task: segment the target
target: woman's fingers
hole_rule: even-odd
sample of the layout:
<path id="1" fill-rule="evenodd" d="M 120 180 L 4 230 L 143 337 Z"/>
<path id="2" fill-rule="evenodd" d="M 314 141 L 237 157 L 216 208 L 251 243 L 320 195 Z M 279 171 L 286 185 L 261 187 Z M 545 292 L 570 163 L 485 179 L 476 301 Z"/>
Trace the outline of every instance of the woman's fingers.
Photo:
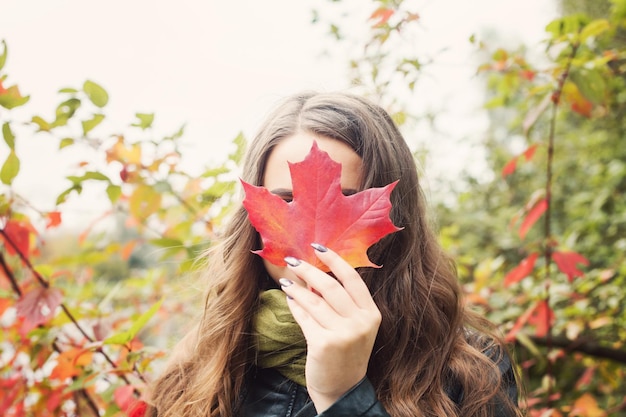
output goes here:
<path id="1" fill-rule="evenodd" d="M 375 304 L 372 298 L 368 288 L 362 278 L 354 268 L 342 258 L 330 249 L 318 243 L 312 243 L 311 245 L 315 250 L 317 257 L 326 265 L 327 265 L 358 307 L 367 309 L 376 308 Z"/>
<path id="2" fill-rule="evenodd" d="M 324 410 L 364 377 L 381 320 L 381 315 L 366 286 L 357 272 L 337 254 L 319 245 L 313 245 L 319 257 L 330 269 L 336 278 L 305 262 L 292 258 L 285 259 L 290 269 L 300 279 L 306 283 L 307 287 L 283 278 L 279 281 L 283 290 L 289 298 L 289 306 L 294 317 L 302 329 L 307 342 L 306 378 L 308 391 L 318 411 Z"/>

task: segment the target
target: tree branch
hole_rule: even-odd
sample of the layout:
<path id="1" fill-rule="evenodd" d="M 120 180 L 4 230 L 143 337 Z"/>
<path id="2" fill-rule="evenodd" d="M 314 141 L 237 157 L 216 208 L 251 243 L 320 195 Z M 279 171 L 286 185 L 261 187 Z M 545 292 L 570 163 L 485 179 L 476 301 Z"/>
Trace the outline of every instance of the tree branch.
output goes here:
<path id="1" fill-rule="evenodd" d="M 571 340 L 563 336 L 551 336 L 550 342 L 547 337 L 527 336 L 536 344 L 542 346 L 548 346 L 548 341 L 554 347 L 562 348 L 571 352 L 579 352 L 598 358 L 612 360 L 617 362 L 626 364 L 626 350 L 615 349 L 604 346 L 602 346 L 597 342 L 584 337 L 580 337 L 576 339 Z"/>

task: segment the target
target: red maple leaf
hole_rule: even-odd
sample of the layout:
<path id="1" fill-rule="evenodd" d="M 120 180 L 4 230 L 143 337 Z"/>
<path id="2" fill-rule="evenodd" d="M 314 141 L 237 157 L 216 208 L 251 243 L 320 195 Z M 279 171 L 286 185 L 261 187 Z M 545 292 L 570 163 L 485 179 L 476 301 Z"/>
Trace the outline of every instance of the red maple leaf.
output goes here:
<path id="1" fill-rule="evenodd" d="M 589 265 L 589 260 L 580 254 L 575 252 L 570 251 L 566 252 L 561 252 L 557 251 L 552 254 L 552 258 L 555 262 L 560 270 L 568 276 L 569 282 L 572 282 L 575 277 L 580 277 L 584 275 L 582 271 L 577 268 L 577 264 Z"/>
<path id="2" fill-rule="evenodd" d="M 520 262 L 520 263 L 505 276 L 504 285 L 506 288 L 512 284 L 520 281 L 527 276 L 533 271 L 535 263 L 538 257 L 538 253 L 535 252 L 531 254 Z"/>
<path id="3" fill-rule="evenodd" d="M 53 288 L 36 287 L 32 290 L 24 293 L 16 305 L 18 317 L 23 318 L 24 321 L 20 330 L 22 334 L 26 334 L 31 330 L 40 325 L 45 323 L 54 317 L 56 308 L 61 304 L 62 298 L 62 293 L 59 289 Z"/>
<path id="4" fill-rule="evenodd" d="M 30 225 L 14 220 L 8 220 L 3 230 L 3 234 L 1 237 L 4 242 L 4 245 L 9 255 L 16 255 L 18 250 L 23 257 L 28 257 L 30 246 L 30 235 L 32 231 Z"/>
<path id="5" fill-rule="evenodd" d="M 310 244 L 317 243 L 324 245 L 335 251 L 354 267 L 368 266 L 377 267 L 367 257 L 367 249 L 386 235 L 401 230 L 392 223 L 389 217 L 391 206 L 389 197 L 397 181 L 384 187 L 367 189 L 348 196 L 343 195 L 341 187 L 341 164 L 332 160 L 326 152 L 320 150 L 314 141 L 310 152 L 302 162 L 289 164 L 293 190 L 293 201 L 287 202 L 264 187 L 255 186 L 242 181 L 245 193 L 243 204 L 248 212 L 250 222 L 260 234 L 264 249 L 253 251 L 275 265 L 284 266 L 285 256 L 292 256 L 306 261 L 326 271 L 329 269 L 317 259 Z"/>
<path id="6" fill-rule="evenodd" d="M 128 385 L 117 388 L 114 392 L 114 399 L 119 408 L 129 417 L 143 417 L 147 410 L 147 404 L 142 400 L 136 399 L 134 395 L 135 387 Z"/>

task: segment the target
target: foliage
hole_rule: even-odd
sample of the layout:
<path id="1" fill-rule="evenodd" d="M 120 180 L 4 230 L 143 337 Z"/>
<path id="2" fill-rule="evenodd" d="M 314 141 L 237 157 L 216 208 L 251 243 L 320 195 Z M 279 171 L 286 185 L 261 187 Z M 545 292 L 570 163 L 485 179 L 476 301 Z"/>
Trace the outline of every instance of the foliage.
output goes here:
<path id="1" fill-rule="evenodd" d="M 588 8 L 552 21 L 546 26 L 545 55 L 530 60 L 538 52 L 523 46 L 519 50 L 489 49 L 489 42 L 470 38 L 487 62 L 477 70 L 486 82 L 487 107 L 492 123 L 485 145 L 490 175 L 460 179 L 448 187 L 459 191 L 455 202 L 438 205 L 442 242 L 456 259 L 469 303 L 499 325 L 508 340 L 515 346 L 527 395 L 525 401 L 530 416 L 619 416 L 626 410 L 624 379 L 626 358 L 626 314 L 624 307 L 626 272 L 626 198 L 626 148 L 623 144 L 624 131 L 626 51 L 624 44 L 626 1 L 603 2 L 570 0 L 566 10 L 584 5 Z M 358 85 L 367 92 L 397 106 L 394 97 L 409 94 L 420 81 L 423 65 L 407 76 L 397 64 L 405 59 L 423 63 L 429 60 L 416 56 L 415 50 L 405 54 L 410 41 L 406 35 L 416 23 L 417 11 L 407 12 L 413 3 L 407 1 L 371 0 L 373 26 L 363 44 L 366 56 L 352 62 Z M 335 33 L 342 34 L 341 25 L 331 21 Z M 423 117 L 405 112 L 403 119 Z"/>
<path id="2" fill-rule="evenodd" d="M 86 415 L 101 416 L 141 415 L 146 385 L 166 342 L 157 333 L 177 334 L 172 328 L 165 329 L 158 323 L 174 311 L 178 319 L 168 318 L 171 326 L 182 325 L 194 312 L 195 304 L 171 294 L 183 293 L 191 283 L 179 278 L 198 269 L 197 257 L 210 243 L 234 193 L 236 182 L 229 174 L 240 160 L 244 143 L 243 136 L 235 139 L 235 147 L 228 160 L 195 176 L 183 171 L 181 150 L 184 128 L 166 137 L 154 137 L 154 115 L 138 113 L 134 122 L 123 133 L 106 132 L 108 92 L 94 81 L 86 80 L 80 88 L 64 88 L 59 91 L 60 102 L 51 116 L 27 114 L 29 97 L 22 95 L 17 85 L 10 85 L 4 68 L 7 61 L 7 46 L 3 41 L 0 57 L 0 122 L 2 126 L 0 218 L 0 385 L 0 414 L 4 416 Z M 38 140 L 56 143 L 60 155 L 72 160 L 71 174 L 66 177 L 67 188 L 43 207 L 37 207 L 19 194 L 16 183 L 21 173 L 21 151 L 37 146 Z M 91 203 L 99 212 L 77 237 L 72 230 L 63 232 L 63 226 L 74 224 L 71 205 L 97 195 Z M 52 182 L 63 180 L 42 166 L 39 180 Z"/>
<path id="3" fill-rule="evenodd" d="M 625 21 L 619 11 L 626 3 L 616 0 L 610 14 L 593 19 L 583 14 L 565 16 L 547 24 L 546 59 L 538 64 L 531 63 L 523 52 L 496 49 L 478 70 L 486 76 L 490 98 L 486 105 L 490 109 L 494 128 L 487 142 L 491 167 L 497 174 L 492 182 L 471 181 L 468 191 L 459 196 L 459 206 L 447 209 L 444 219 L 455 219 L 441 232 L 460 261 L 462 276 L 480 308 L 501 325 L 509 340 L 517 343 L 528 392 L 529 415 L 621 415 L 625 409 L 623 380 L 626 357 L 626 313 L 624 309 L 626 206 L 624 200 L 626 165 L 622 120 L 626 106 L 624 91 L 626 50 L 621 40 Z"/>

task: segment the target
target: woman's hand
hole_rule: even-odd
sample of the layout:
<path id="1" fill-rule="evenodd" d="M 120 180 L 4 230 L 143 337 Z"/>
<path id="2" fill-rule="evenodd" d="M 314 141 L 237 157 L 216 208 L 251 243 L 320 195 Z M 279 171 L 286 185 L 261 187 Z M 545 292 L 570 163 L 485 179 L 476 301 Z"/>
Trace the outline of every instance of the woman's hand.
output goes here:
<path id="1" fill-rule="evenodd" d="M 307 342 L 306 379 L 308 392 L 319 414 L 327 409 L 343 395 L 365 377 L 370 357 L 381 320 L 381 315 L 361 277 L 351 266 L 335 253 L 318 244 L 312 244 L 319 259 L 330 268 L 336 279 L 307 263 L 293 258 L 286 258 L 289 267 L 309 288 L 296 284 L 286 279 L 280 279 L 281 287 L 289 297 L 289 306 L 294 317 L 302 329 Z"/>

